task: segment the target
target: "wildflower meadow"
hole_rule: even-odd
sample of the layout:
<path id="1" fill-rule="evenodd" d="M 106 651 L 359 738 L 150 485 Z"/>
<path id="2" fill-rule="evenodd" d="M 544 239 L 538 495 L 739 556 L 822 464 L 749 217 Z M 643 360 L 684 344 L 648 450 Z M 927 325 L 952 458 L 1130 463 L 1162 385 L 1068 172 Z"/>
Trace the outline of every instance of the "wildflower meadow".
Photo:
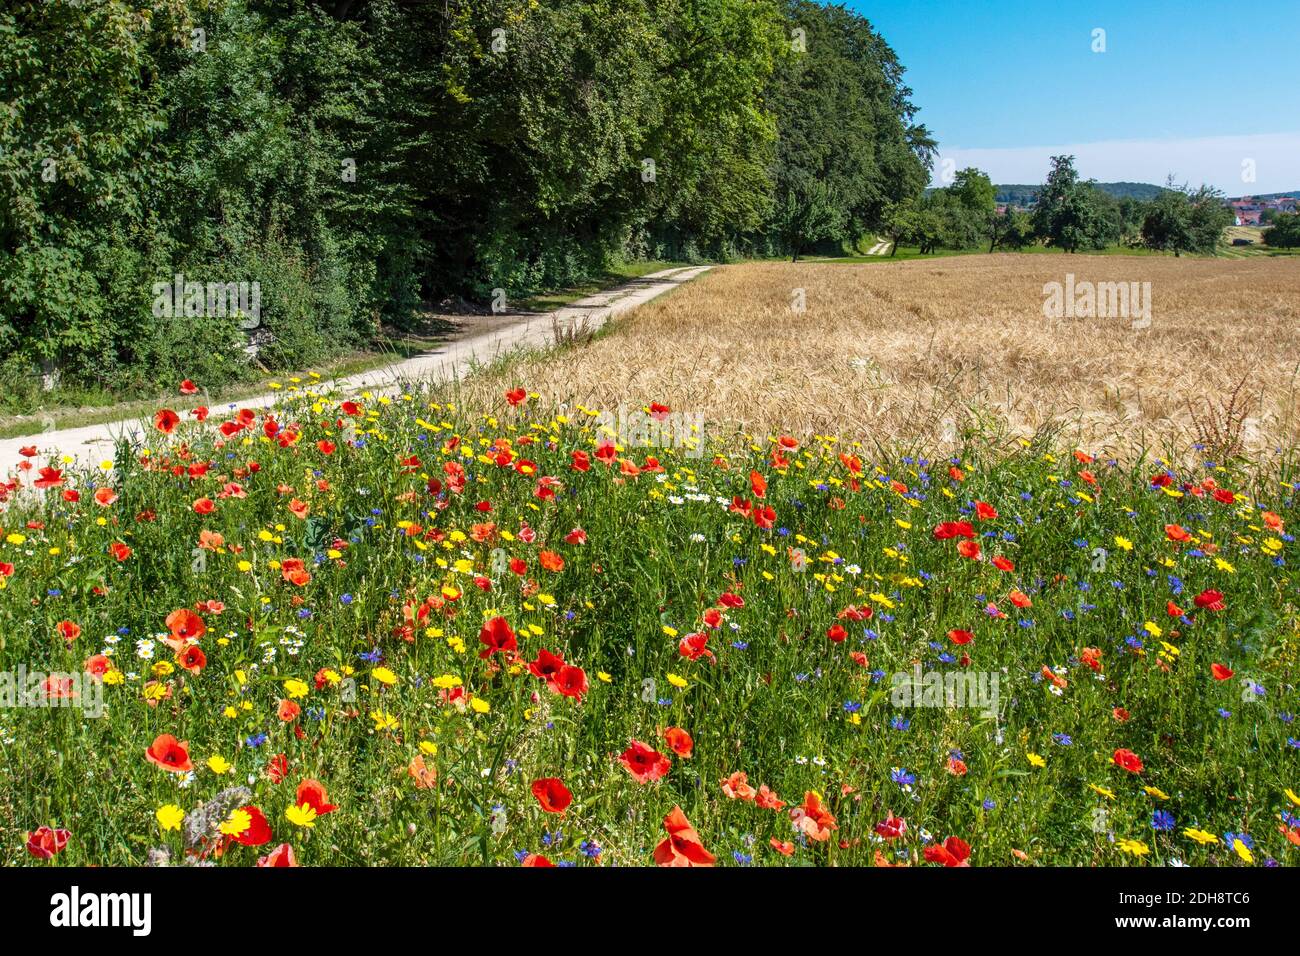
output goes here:
<path id="1" fill-rule="evenodd" d="M 709 434 L 696 423 L 663 441 L 676 410 L 642 395 L 653 443 L 611 430 L 609 410 L 557 404 L 522 381 L 477 409 L 435 390 L 339 396 L 297 382 L 271 408 L 158 409 L 147 442 L 95 467 L 75 467 L 34 447 L 6 492 L 0 560 L 0 862 L 35 865 L 899 866 L 1293 865 L 1300 854 L 1300 745 L 1293 474 L 1191 449 L 1187 460 L 1117 459 L 1038 441 L 978 442 L 942 459 L 892 453 L 831 435 Z"/>

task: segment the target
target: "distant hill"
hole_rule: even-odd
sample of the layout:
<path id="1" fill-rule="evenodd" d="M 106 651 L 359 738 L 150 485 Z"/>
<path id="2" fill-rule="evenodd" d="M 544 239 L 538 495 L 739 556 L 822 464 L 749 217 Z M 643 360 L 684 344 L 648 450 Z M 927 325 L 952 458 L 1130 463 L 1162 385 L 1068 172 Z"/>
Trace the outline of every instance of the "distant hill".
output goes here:
<path id="1" fill-rule="evenodd" d="M 1150 200 L 1160 193 L 1163 187 L 1147 183 L 1127 182 L 1095 183 L 1095 185 L 1102 191 L 1118 199 L 1129 197 L 1141 200 Z M 996 192 L 996 202 L 1022 206 L 1032 205 L 1042 185 L 1003 184 L 995 186 Z"/>

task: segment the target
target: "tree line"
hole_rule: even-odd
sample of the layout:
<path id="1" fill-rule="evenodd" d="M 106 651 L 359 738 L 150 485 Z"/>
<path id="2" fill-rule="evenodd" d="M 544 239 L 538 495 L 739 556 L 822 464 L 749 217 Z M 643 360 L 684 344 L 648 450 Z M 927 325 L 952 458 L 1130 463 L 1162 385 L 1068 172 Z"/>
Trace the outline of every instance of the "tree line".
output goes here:
<path id="1" fill-rule="evenodd" d="M 1234 217 L 1221 192 L 1207 186 L 1176 185 L 1172 179 L 1150 200 L 1127 195 L 1118 198 L 1099 188 L 1094 181 L 1080 179 L 1073 156 L 1052 156 L 1045 184 L 1033 190 L 1033 205 L 1028 209 L 996 203 L 997 189 L 986 174 L 972 166 L 955 172 L 951 184 L 894 205 L 886 215 L 885 235 L 894 242 L 894 253 L 901 244 L 916 246 L 923 255 L 942 249 L 969 249 L 986 245 L 989 253 L 1000 249 L 1020 249 L 1038 242 L 1070 253 L 1119 245 L 1138 246 L 1171 253 L 1213 254 Z"/>
<path id="2" fill-rule="evenodd" d="M 833 247 L 883 228 L 891 211 L 919 196 L 929 178 L 935 142 L 917 119 L 901 63 L 866 19 L 844 8 L 796 0 L 41 0 L 11 0 L 0 12 L 0 390 L 10 396 L 29 386 L 35 369 L 120 392 L 149 388 L 180 371 L 211 386 L 250 375 L 250 342 L 262 369 L 303 367 L 371 341 L 382 327 L 409 327 L 423 305 L 457 296 L 477 303 L 575 283 L 624 260 L 786 255 Z M 170 289 L 257 282 L 259 315 L 232 315 Z M 158 310 L 160 284 L 179 308 Z"/>

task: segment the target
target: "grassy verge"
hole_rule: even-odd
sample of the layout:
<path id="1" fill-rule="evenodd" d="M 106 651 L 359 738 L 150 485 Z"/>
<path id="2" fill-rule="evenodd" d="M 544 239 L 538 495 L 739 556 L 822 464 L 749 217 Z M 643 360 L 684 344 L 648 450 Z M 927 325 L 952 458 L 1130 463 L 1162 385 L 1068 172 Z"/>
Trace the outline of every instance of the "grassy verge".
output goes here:
<path id="1" fill-rule="evenodd" d="M 280 371 L 260 379 L 226 386 L 215 392 L 188 399 L 179 398 L 171 385 L 154 393 L 118 400 L 104 392 L 73 390 L 54 394 L 47 405 L 12 414 L 0 414 L 0 439 L 39 434 L 56 429 L 84 427 L 127 419 L 150 417 L 161 403 L 181 412 L 200 405 L 217 406 L 264 394 L 277 382 L 307 382 L 344 377 L 376 369 L 427 353 L 445 343 L 450 327 L 436 321 L 417 333 L 388 333 L 368 349 L 345 354 L 328 363 L 305 369 Z M 552 312 L 582 298 L 650 273 L 689 264 L 663 261 L 647 261 L 616 265 L 601 275 L 573 287 L 523 299 L 511 304 L 522 311 Z"/>

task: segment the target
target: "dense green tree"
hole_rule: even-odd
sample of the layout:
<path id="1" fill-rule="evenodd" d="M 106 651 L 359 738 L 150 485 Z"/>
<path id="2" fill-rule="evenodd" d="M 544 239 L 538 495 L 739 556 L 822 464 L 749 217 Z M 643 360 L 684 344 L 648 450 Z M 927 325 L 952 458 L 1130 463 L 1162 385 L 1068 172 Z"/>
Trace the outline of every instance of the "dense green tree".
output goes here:
<path id="1" fill-rule="evenodd" d="M 1226 228 L 1231 225 L 1233 218 L 1221 192 L 1204 185 L 1194 190 L 1186 185 L 1179 187 L 1170 179 L 1165 188 L 1149 205 L 1141 229 L 1142 243 L 1149 248 L 1173 252 L 1177 256 L 1184 252 L 1211 254 L 1215 252 Z"/>
<path id="2" fill-rule="evenodd" d="M 1300 247 L 1300 213 L 1281 213 L 1276 216 L 1271 226 L 1263 232 L 1263 242 L 1269 246 L 1276 248 L 1293 248 Z"/>
<path id="3" fill-rule="evenodd" d="M 793 0 L 787 5 L 792 52 L 779 63 L 768 96 L 778 129 L 775 175 L 776 204 L 772 224 L 794 257 L 817 241 L 851 242 L 882 227 L 891 204 L 919 195 L 929 174 L 934 144 L 925 128 L 912 122 L 915 112 L 895 54 L 865 18 L 840 6 L 823 6 L 803 0 Z"/>
<path id="4" fill-rule="evenodd" d="M 1074 167 L 1074 156 L 1053 156 L 1047 181 L 1039 192 L 1033 215 L 1035 234 L 1046 244 L 1073 253 L 1082 248 L 1102 248 L 1117 236 L 1118 221 L 1107 206 L 1104 194 L 1091 182 L 1081 181 Z"/>

